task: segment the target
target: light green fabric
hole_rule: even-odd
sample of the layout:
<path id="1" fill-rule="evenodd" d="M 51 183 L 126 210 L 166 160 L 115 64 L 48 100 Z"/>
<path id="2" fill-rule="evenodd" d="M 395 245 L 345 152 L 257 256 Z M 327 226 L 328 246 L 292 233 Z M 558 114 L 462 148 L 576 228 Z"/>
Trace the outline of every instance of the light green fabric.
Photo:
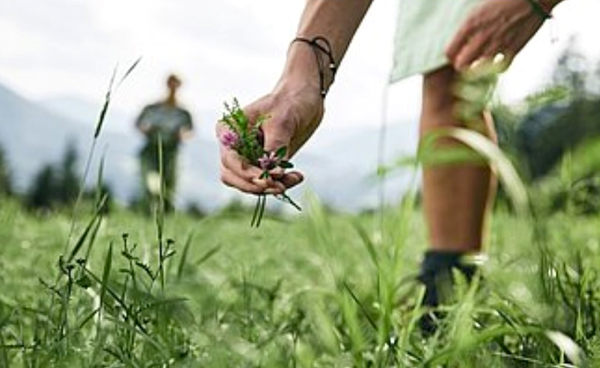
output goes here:
<path id="1" fill-rule="evenodd" d="M 390 76 L 390 82 L 392 83 L 416 74 L 422 74 L 440 68 L 448 63 L 444 50 L 475 5 L 486 0 L 400 0 L 396 34 L 395 39 L 394 62 L 392 72 Z"/>

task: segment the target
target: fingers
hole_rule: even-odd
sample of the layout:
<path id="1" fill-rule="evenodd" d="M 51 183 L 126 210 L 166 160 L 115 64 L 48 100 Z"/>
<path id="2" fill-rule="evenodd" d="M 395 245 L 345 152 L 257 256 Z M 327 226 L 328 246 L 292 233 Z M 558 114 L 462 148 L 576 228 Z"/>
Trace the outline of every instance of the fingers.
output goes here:
<path id="1" fill-rule="evenodd" d="M 226 185 L 237 189 L 243 192 L 253 194 L 282 194 L 288 189 L 297 185 L 303 181 L 303 175 L 299 172 L 295 171 L 286 173 L 279 169 L 273 171 L 270 178 L 259 179 L 263 172 L 260 168 L 250 164 L 236 152 L 223 146 L 221 148 L 221 181 Z M 275 140 L 271 141 L 280 144 L 277 142 L 283 142 Z M 221 130 L 217 129 L 218 135 Z"/>
<path id="2" fill-rule="evenodd" d="M 230 170 L 224 167 L 221 167 L 221 181 L 226 185 L 237 189 L 243 192 L 253 194 L 259 194 L 264 192 L 267 188 L 246 180 Z"/>
<path id="3" fill-rule="evenodd" d="M 490 35 L 478 34 L 462 46 L 450 60 L 455 70 L 463 71 L 475 65 L 480 62 L 486 61 L 494 63 L 501 62 L 509 65 L 516 53 L 511 45 L 507 45 L 499 40 L 494 40 Z M 502 58 L 497 58 L 500 54 Z"/>
<path id="4" fill-rule="evenodd" d="M 452 40 L 448 46 L 446 50 L 446 55 L 455 67 L 456 69 L 456 65 L 454 65 L 454 61 L 459 54 L 462 49 L 464 45 L 466 45 L 470 37 L 474 31 L 473 29 L 474 25 L 472 22 L 466 22 L 459 30 Z"/>
<path id="5" fill-rule="evenodd" d="M 486 45 L 489 40 L 482 34 L 478 34 L 478 35 L 470 39 L 461 49 L 457 55 L 454 60 L 454 65 L 455 69 L 459 70 L 463 70 L 470 66 L 474 62 L 482 58 L 482 52 L 486 46 Z"/>
<path id="6" fill-rule="evenodd" d="M 226 185 L 237 189 L 243 192 L 253 194 L 282 194 L 288 187 L 282 182 L 268 178 L 259 179 L 261 172 L 256 175 L 256 171 L 253 170 L 254 167 L 242 164 L 243 165 L 234 165 L 234 169 L 231 169 L 223 163 L 221 166 L 221 181 Z M 292 179 L 290 180 L 287 179 L 284 181 L 292 186 L 297 184 L 297 180 Z"/>
<path id="7" fill-rule="evenodd" d="M 498 0 L 487 0 L 473 10 L 446 48 L 446 55 L 455 69 L 459 71 L 469 67 L 475 62 L 482 60 L 493 60 L 498 53 L 502 53 L 509 58 L 505 61 L 510 62 L 542 25 L 543 20 L 533 14 L 526 2 Z"/>
<path id="8" fill-rule="evenodd" d="M 282 194 L 287 190 L 301 183 L 304 179 L 303 175 L 299 172 L 295 171 L 283 174 L 276 178 L 259 179 L 255 177 L 248 180 L 242 175 L 226 168 L 222 166 L 221 169 L 221 181 L 226 185 L 237 189 L 243 192 L 251 194 Z"/>
<path id="9" fill-rule="evenodd" d="M 221 166 L 235 173 L 243 179 L 249 181 L 255 178 L 260 177 L 262 173 L 261 169 L 255 166 L 250 164 L 235 151 L 225 147 L 221 147 Z"/>
<path id="10" fill-rule="evenodd" d="M 304 180 L 304 176 L 300 172 L 296 171 L 292 171 L 283 175 L 283 176 L 278 179 L 278 181 L 284 185 L 286 189 L 289 189 L 299 184 Z"/>
<path id="11" fill-rule="evenodd" d="M 226 185 L 240 190 L 247 193 L 254 193 L 256 194 L 264 192 L 268 188 L 267 184 L 259 181 L 255 181 L 252 179 L 258 179 L 261 173 L 259 169 L 244 162 L 235 151 L 222 147 L 221 150 L 221 181 Z"/>

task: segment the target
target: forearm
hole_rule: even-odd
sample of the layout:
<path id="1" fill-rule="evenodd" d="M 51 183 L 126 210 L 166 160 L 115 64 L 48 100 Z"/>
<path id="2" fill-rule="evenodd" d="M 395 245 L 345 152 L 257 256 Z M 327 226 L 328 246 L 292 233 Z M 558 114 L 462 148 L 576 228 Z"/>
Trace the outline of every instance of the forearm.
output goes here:
<path id="1" fill-rule="evenodd" d="M 319 36 L 325 37 L 330 42 L 333 56 L 337 65 L 340 64 L 357 29 L 371 4 L 372 0 L 308 0 L 298 26 L 297 36 L 309 39 Z M 297 42 L 291 45 L 288 53 L 288 57 L 280 83 L 300 79 L 310 82 L 315 87 L 319 85 L 318 70 L 313 52 L 308 44 Z M 326 85 L 331 84 L 332 76 L 326 73 Z"/>

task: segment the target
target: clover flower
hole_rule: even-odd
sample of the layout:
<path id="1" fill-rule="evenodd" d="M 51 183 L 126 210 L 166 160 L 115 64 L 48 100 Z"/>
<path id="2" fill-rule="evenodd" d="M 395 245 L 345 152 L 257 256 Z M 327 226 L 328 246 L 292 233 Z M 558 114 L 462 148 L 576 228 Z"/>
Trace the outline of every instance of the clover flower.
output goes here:
<path id="1" fill-rule="evenodd" d="M 229 149 L 235 150 L 239 140 L 239 135 L 235 132 L 228 129 L 221 134 L 220 139 L 222 145 Z"/>
<path id="2" fill-rule="evenodd" d="M 258 160 L 259 167 L 264 171 L 269 171 L 274 169 L 280 164 L 278 163 L 282 160 L 276 155 L 277 154 L 273 151 L 269 152 L 265 152 L 263 156 L 260 158 Z"/>

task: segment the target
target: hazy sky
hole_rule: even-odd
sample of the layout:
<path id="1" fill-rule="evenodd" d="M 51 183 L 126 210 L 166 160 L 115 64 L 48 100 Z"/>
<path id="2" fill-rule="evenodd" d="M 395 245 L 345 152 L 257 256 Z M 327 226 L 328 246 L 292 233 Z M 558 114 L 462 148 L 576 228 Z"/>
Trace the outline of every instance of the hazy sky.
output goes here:
<path id="1" fill-rule="evenodd" d="M 236 96 L 244 103 L 248 103 L 270 89 L 277 79 L 289 41 L 293 38 L 299 14 L 304 4 L 303 0 L 15 0 L 0 0 L 0 82 L 31 99 L 43 99 L 59 96 L 74 96 L 101 103 L 113 67 L 119 62 L 122 70 L 140 55 L 143 59 L 139 67 L 115 97 L 115 107 L 132 115 L 144 104 L 162 96 L 164 76 L 172 70 L 184 79 L 183 101 L 194 112 L 219 116 L 222 102 Z M 398 0 L 376 0 L 349 51 L 328 99 L 327 125 L 341 127 L 351 124 L 378 124 L 381 119 L 382 96 L 391 64 L 392 42 Z M 600 0 L 568 0 L 556 10 L 554 25 L 544 29 L 518 59 L 510 72 L 505 76 L 501 90 L 504 99 L 517 100 L 546 81 L 556 57 L 571 34 L 581 34 L 581 50 L 595 58 L 599 55 L 597 36 L 600 32 Z M 393 120 L 416 120 L 420 99 L 419 78 L 413 78 L 390 88 L 388 114 Z M 553 42 L 551 33 L 556 34 L 557 40 Z"/>

